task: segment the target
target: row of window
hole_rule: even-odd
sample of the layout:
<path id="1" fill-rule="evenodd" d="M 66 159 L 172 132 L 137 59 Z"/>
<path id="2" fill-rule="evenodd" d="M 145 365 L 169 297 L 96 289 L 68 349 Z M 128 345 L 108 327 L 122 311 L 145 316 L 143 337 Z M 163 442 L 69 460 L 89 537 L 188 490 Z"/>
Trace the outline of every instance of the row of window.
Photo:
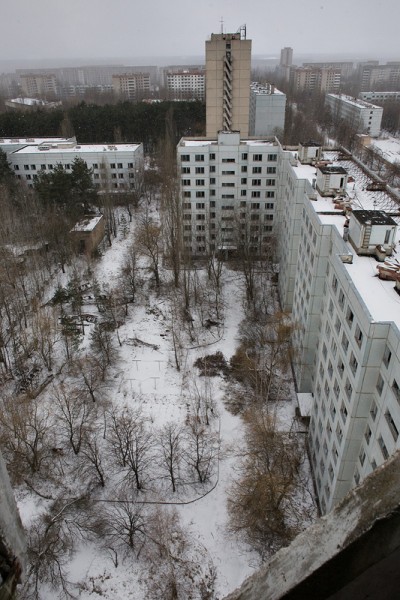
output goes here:
<path id="1" fill-rule="evenodd" d="M 251 154 L 249 158 L 255 162 L 260 162 L 266 160 L 272 162 L 277 162 L 277 154 L 270 154 Z M 194 157 L 195 162 L 204 162 L 206 155 L 202 154 L 195 154 Z M 181 162 L 190 162 L 193 155 L 187 154 L 182 154 L 180 158 L 181 158 Z M 222 158 L 221 161 L 223 163 L 235 163 L 237 159 L 233 158 Z M 216 153 L 209 153 L 208 156 L 209 160 L 216 160 Z M 241 160 L 248 160 L 249 156 L 248 153 L 241 153 Z"/>

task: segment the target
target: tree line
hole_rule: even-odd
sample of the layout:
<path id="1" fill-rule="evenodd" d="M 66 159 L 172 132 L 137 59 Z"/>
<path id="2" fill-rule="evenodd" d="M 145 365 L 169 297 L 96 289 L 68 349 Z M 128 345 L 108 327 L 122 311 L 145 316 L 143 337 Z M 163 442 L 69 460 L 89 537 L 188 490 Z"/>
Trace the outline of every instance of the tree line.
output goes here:
<path id="1" fill-rule="evenodd" d="M 175 143 L 183 136 L 194 136 L 204 134 L 205 122 L 205 104 L 199 101 L 167 102 L 151 103 L 153 104 L 122 102 L 102 106 L 83 102 L 64 110 L 45 111 L 40 109 L 30 112 L 7 112 L 0 114 L 0 137 L 19 137 L 76 136 L 80 143 L 95 143 L 142 142 L 147 153 L 155 152 L 165 134 L 165 123 L 167 118 L 172 119 Z"/>

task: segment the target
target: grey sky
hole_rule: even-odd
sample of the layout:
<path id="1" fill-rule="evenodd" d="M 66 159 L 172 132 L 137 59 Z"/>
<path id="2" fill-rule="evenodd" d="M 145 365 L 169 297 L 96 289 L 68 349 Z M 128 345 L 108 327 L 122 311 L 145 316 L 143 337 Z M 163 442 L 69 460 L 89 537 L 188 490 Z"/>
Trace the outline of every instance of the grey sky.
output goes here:
<path id="1" fill-rule="evenodd" d="M 375 58 L 400 55 L 399 28 L 400 0 L 176 0 L 0 0 L 0 59 L 18 59 L 124 57 L 204 55 L 204 40 L 213 32 L 220 32 L 220 21 L 223 16 L 225 31 L 236 31 L 242 23 L 247 25 L 247 37 L 253 40 L 253 55 L 277 56 L 281 47 L 288 45 L 294 47 L 294 53 L 350 53 Z"/>

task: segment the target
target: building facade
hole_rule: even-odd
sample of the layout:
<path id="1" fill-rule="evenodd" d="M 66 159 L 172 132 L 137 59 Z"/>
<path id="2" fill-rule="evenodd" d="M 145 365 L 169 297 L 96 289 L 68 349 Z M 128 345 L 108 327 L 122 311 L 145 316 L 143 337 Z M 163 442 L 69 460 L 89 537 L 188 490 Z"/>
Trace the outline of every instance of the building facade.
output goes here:
<path id="1" fill-rule="evenodd" d="M 276 206 L 278 146 L 274 140 L 251 140 L 241 139 L 239 132 L 220 132 L 216 139 L 181 138 L 177 151 L 183 213 L 183 238 L 186 251 L 196 257 L 206 256 L 211 252 L 236 251 L 242 243 L 246 243 L 254 254 L 260 253 L 263 244 L 267 243 L 274 231 Z"/>
<path id="2" fill-rule="evenodd" d="M 164 72 L 164 81 L 168 99 L 182 99 L 191 100 L 196 99 L 201 100 L 205 100 L 205 69 L 197 69 L 168 70 Z"/>
<path id="3" fill-rule="evenodd" d="M 383 108 L 362 100 L 358 99 L 342 94 L 326 94 L 326 104 L 330 107 L 333 118 L 346 121 L 359 133 L 367 134 L 373 137 L 378 137 L 380 133 L 383 113 Z"/>
<path id="4" fill-rule="evenodd" d="M 216 137 L 219 131 L 239 131 L 242 137 L 248 137 L 251 63 L 251 40 L 246 39 L 245 28 L 237 33 L 231 33 L 211 34 L 211 39 L 206 42 L 206 137 Z"/>
<path id="5" fill-rule="evenodd" d="M 292 67 L 290 70 L 290 85 L 294 92 L 306 91 L 325 92 L 332 92 L 339 91 L 341 83 L 341 69 L 339 68 L 302 67 Z"/>
<path id="6" fill-rule="evenodd" d="M 400 62 L 389 62 L 384 65 L 380 65 L 378 61 L 372 61 L 367 63 L 361 63 L 359 66 L 359 78 L 361 91 L 366 91 L 385 87 L 387 89 L 395 90 L 400 88 Z"/>
<path id="7" fill-rule="evenodd" d="M 28 74 L 21 74 L 20 76 L 21 90 L 24 95 L 30 98 L 35 97 L 49 96 L 52 97 L 57 96 L 58 90 L 57 80 L 54 73 L 30 73 Z"/>
<path id="8" fill-rule="evenodd" d="M 135 180 L 137 173 L 143 166 L 143 144 L 114 144 L 110 145 L 96 144 L 77 144 L 75 139 L 53 142 L 45 141 L 39 144 L 26 145 L 9 153 L 8 158 L 18 179 L 26 183 L 28 187 L 32 187 L 40 172 L 51 172 L 57 165 L 61 164 L 67 172 L 71 171 L 72 163 L 77 158 L 84 160 L 92 173 L 93 182 L 96 188 L 113 191 L 124 191 L 135 188 Z"/>
<path id="9" fill-rule="evenodd" d="M 150 91 L 150 73 L 124 73 L 122 74 L 118 74 L 112 75 L 112 84 L 114 93 L 119 97 L 134 101 L 142 99 L 148 96 Z"/>
<path id="10" fill-rule="evenodd" d="M 379 104 L 387 102 L 400 102 L 400 91 L 367 91 L 358 93 L 361 100 L 373 103 L 379 103 Z"/>
<path id="11" fill-rule="evenodd" d="M 285 121 L 286 95 L 270 84 L 262 85 L 252 82 L 250 90 L 249 130 L 249 136 L 268 136 L 275 135 L 279 132 L 283 132 Z"/>

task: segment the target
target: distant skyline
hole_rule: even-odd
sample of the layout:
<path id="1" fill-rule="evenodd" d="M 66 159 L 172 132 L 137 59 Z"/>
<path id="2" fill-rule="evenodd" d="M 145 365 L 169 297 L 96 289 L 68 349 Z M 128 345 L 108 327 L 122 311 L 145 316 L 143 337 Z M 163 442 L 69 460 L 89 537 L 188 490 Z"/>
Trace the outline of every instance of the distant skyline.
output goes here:
<path id="1" fill-rule="evenodd" d="M 297 0 L 281 0 L 275 4 L 261 0 L 252 0 L 246 3 L 241 0 L 205 0 L 201 2 L 190 0 L 149 0 L 145 2 L 134 2 L 127 0 L 69 0 L 14 0 L 8 3 L 4 0 L 0 12 L 0 59 L 5 60 L 74 60 L 84 57 L 92 61 L 97 58 L 119 61 L 120 57 L 204 56 L 204 42 L 211 34 L 221 32 L 221 18 L 225 32 L 234 32 L 245 23 L 247 27 L 247 38 L 252 40 L 252 53 L 266 58 L 278 57 L 281 47 L 290 46 L 294 49 L 294 59 L 299 55 L 343 54 L 363 58 L 400 58 L 398 35 L 398 25 L 400 18 L 400 0 Z"/>

